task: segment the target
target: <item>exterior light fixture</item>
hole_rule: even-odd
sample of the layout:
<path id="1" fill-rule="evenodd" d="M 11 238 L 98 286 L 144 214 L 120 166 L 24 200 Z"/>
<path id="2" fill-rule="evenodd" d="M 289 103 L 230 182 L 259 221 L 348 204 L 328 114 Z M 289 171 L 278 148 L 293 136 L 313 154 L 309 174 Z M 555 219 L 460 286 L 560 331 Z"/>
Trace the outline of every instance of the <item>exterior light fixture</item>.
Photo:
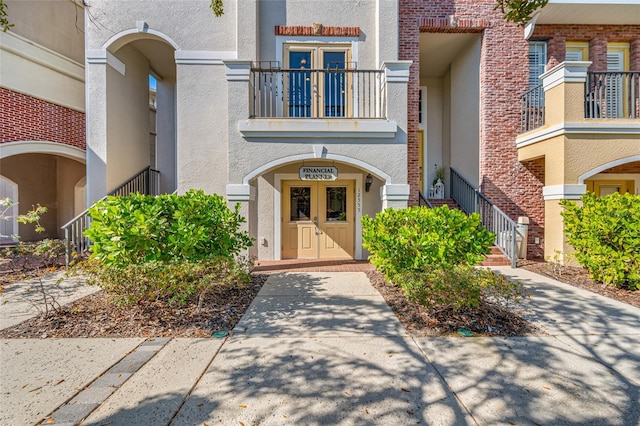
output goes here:
<path id="1" fill-rule="evenodd" d="M 366 176 L 365 183 L 365 192 L 369 192 L 373 181 L 373 178 L 371 174 L 369 174 Z"/>

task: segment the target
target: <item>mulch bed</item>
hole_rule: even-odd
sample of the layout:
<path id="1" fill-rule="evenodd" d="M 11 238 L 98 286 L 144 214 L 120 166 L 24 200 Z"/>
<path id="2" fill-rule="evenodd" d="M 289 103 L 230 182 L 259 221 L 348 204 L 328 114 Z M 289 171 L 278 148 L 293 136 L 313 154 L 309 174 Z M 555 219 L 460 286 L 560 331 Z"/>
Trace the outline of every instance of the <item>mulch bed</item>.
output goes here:
<path id="1" fill-rule="evenodd" d="M 51 338 L 84 337 L 210 337 L 217 331 L 231 331 L 246 311 L 269 275 L 254 274 L 249 285 L 242 287 L 222 286 L 209 293 L 205 299 L 202 307 L 198 312 L 195 301 L 186 305 L 168 306 L 157 303 L 138 304 L 121 308 L 109 302 L 107 294 L 102 291 L 78 300 L 72 304 L 66 305 L 48 316 L 41 315 L 4 330 L 0 331 L 0 338 Z"/>
<path id="2" fill-rule="evenodd" d="M 122 337 L 210 337 L 217 331 L 230 331 L 242 317 L 268 277 L 266 274 L 253 274 L 251 283 L 245 287 L 220 287 L 207 296 L 201 309 L 197 310 L 195 302 L 185 305 L 169 306 L 158 303 L 138 304 L 126 307 L 120 307 L 110 302 L 106 293 L 101 291 L 65 306 L 47 316 L 41 315 L 10 328 L 0 331 L 0 338 Z M 491 336 L 519 336 L 540 334 L 540 330 L 502 305 L 487 303 L 472 309 L 462 308 L 456 311 L 443 307 L 428 308 L 407 300 L 399 287 L 389 284 L 378 271 L 367 272 L 372 285 L 376 288 L 411 335 L 417 337 L 457 335 L 460 329 L 467 329 L 476 335 Z M 640 307 L 640 292 L 605 286 L 592 280 L 583 268 L 567 267 L 556 270 L 548 263 L 525 261 L 518 265 L 523 268 L 635 306 Z M 36 275 L 61 265 L 43 267 L 36 257 L 13 261 L 11 267 L 5 262 L 0 274 L 3 284 L 10 286 L 13 280 Z M 22 270 L 16 270 L 15 265 L 27 266 Z"/>
<path id="3" fill-rule="evenodd" d="M 388 283 L 380 272 L 373 271 L 367 273 L 372 284 L 379 292 L 410 334 L 415 337 L 443 336 L 456 335 L 460 329 L 469 330 L 476 335 L 491 336 L 520 336 L 540 334 L 540 330 L 536 327 L 501 305 L 488 303 L 482 303 L 478 308 L 461 308 L 455 312 L 452 308 L 435 307 L 427 308 L 417 303 L 408 301 L 399 287 Z"/>
<path id="4" fill-rule="evenodd" d="M 605 285 L 590 278 L 588 271 L 582 267 L 560 266 L 554 267 L 552 263 L 529 261 L 519 261 L 518 266 L 522 268 L 539 274 L 544 275 L 570 285 L 587 290 L 636 307 L 640 307 L 640 290 L 631 290 L 627 288 L 621 288 Z"/>

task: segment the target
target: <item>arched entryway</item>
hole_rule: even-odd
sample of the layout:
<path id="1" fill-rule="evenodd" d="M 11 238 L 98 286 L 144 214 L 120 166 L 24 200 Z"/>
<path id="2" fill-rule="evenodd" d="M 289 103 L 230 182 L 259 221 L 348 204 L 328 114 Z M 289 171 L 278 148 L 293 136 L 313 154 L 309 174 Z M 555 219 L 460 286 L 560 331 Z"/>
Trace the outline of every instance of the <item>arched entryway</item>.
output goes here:
<path id="1" fill-rule="evenodd" d="M 42 217 L 40 222 L 45 229 L 45 233 L 36 233 L 33 225 L 19 224 L 17 233 L 24 242 L 46 238 L 63 238 L 60 227 L 73 218 L 77 212 L 85 209 L 84 194 L 80 194 L 76 189 L 77 183 L 85 177 L 85 154 L 83 150 L 67 145 L 45 141 L 20 141 L 2 144 L 0 152 L 0 168 L 3 178 L 11 181 L 16 187 L 19 214 L 24 214 L 38 204 L 47 207 L 48 211 Z"/>
<path id="2" fill-rule="evenodd" d="M 361 218 L 365 215 L 371 216 L 386 207 L 393 205 L 393 190 L 399 188 L 404 191 L 404 206 L 408 197 L 408 184 L 393 185 L 389 174 L 360 160 L 337 154 L 312 153 L 281 158 L 265 164 L 245 176 L 243 185 L 229 185 L 228 189 L 246 191 L 248 201 L 247 212 L 250 233 L 257 243 L 253 253 L 258 259 L 270 260 L 293 259 L 364 259 L 368 255 L 362 246 Z"/>
<path id="3" fill-rule="evenodd" d="M 91 119 L 88 123 L 88 163 L 87 189 L 89 202 L 98 199 L 149 166 L 160 171 L 160 192 L 173 192 L 176 188 L 176 75 L 175 52 L 178 46 L 170 37 L 150 29 L 144 24 L 139 28 L 123 31 L 115 35 L 103 45 L 103 50 L 88 57 L 88 85 L 97 95 L 88 99 Z"/>

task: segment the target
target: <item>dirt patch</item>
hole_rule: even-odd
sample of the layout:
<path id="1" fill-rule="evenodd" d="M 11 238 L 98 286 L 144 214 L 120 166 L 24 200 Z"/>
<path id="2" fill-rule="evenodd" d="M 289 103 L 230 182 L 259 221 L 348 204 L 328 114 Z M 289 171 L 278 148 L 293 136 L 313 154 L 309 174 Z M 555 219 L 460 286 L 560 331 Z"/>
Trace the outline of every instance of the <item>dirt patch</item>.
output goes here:
<path id="1" fill-rule="evenodd" d="M 442 336 L 457 335 L 460 329 L 469 330 L 476 335 L 491 336 L 520 336 L 540 334 L 539 329 L 503 306 L 496 304 L 484 303 L 476 308 L 462 308 L 456 311 L 451 308 L 435 307 L 427 308 L 417 303 L 408 301 L 399 287 L 388 283 L 380 272 L 375 271 L 366 273 L 372 284 L 379 292 L 410 334 L 415 337 Z"/>
<path id="2" fill-rule="evenodd" d="M 601 295 L 636 307 L 640 307 L 640 291 L 605 285 L 590 278 L 588 271 L 581 267 L 557 266 L 547 262 L 519 261 L 518 266 L 522 268 L 557 280 L 564 283 L 596 293 Z"/>

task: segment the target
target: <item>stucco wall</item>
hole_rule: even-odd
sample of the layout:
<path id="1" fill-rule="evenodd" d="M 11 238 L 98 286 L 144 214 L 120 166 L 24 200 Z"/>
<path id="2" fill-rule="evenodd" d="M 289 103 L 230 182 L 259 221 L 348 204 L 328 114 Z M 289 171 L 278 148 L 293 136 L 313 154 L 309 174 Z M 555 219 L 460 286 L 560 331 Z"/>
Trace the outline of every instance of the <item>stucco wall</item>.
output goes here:
<path id="1" fill-rule="evenodd" d="M 93 21 L 87 34 L 87 49 L 101 49 L 106 42 L 115 35 L 123 31 L 136 29 L 136 21 L 143 21 L 147 23 L 149 29 L 163 33 L 177 43 L 180 50 L 225 51 L 232 51 L 236 49 L 236 1 L 224 1 L 225 14 L 217 19 L 209 7 L 210 2 L 199 0 L 142 0 L 122 2 L 115 2 L 111 0 L 88 0 Z"/>
<path id="2" fill-rule="evenodd" d="M 209 193 L 225 194 L 225 186 L 227 182 L 228 165 L 227 161 L 228 102 L 224 68 L 219 66 L 178 65 L 177 108 L 177 166 L 178 192 L 183 193 L 192 188 L 200 188 Z"/>
<path id="3" fill-rule="evenodd" d="M 428 190 L 434 180 L 437 168 L 443 167 L 443 96 L 442 79 L 428 79 L 420 83 L 427 86 L 426 118 L 427 123 L 425 136 L 426 156 L 424 164 L 425 166 L 425 190 Z"/>
<path id="4" fill-rule="evenodd" d="M 45 232 L 41 234 L 36 233 L 34 224 L 19 224 L 19 235 L 23 241 L 31 241 L 43 238 L 58 238 L 58 225 L 57 178 L 57 165 L 55 156 L 42 154 L 25 154 L 10 157 L 0 160 L 0 168 L 2 175 L 8 178 L 18 185 L 19 195 L 19 214 L 25 214 L 38 204 L 47 207 L 48 211 L 42 217 L 40 223 L 45 228 Z"/>
<path id="5" fill-rule="evenodd" d="M 392 0 L 364 0 L 360 1 L 330 0 L 320 1 L 294 0 L 273 0 L 259 2 L 259 43 L 260 49 L 259 60 L 283 60 L 276 53 L 276 37 L 274 31 L 275 25 L 292 26 L 310 26 L 315 23 L 326 26 L 343 27 L 360 27 L 361 35 L 358 41 L 358 68 L 365 69 L 378 69 L 383 61 L 397 58 L 397 3 Z M 378 21 L 383 28 L 383 37 L 377 38 Z M 306 39 L 323 42 L 323 37 L 312 37 Z M 281 39 L 296 39 L 292 35 Z"/>
<path id="6" fill-rule="evenodd" d="M 73 1 L 31 0 L 5 0 L 10 20 L 14 25 L 10 31 L 71 59 L 80 64 L 84 64 L 84 13 L 83 8 L 77 5 Z"/>
<path id="7" fill-rule="evenodd" d="M 480 36 L 464 48 L 451 64 L 451 166 L 461 173 L 474 185 L 478 187 L 480 182 L 479 167 L 480 133 L 479 119 L 480 97 L 480 76 L 479 72 L 481 47 Z"/>
<path id="8" fill-rule="evenodd" d="M 141 56 L 135 49 L 129 46 L 125 46 L 116 53 L 117 58 L 125 64 L 126 72 L 124 76 L 111 67 L 107 67 L 107 84 L 109 89 L 107 93 L 107 113 L 110 118 L 107 130 L 107 187 L 109 191 L 114 189 L 141 170 L 149 165 L 149 88 L 148 84 L 149 64 L 145 57 Z"/>
<path id="9" fill-rule="evenodd" d="M 64 236 L 60 227 L 75 217 L 77 211 L 81 212 L 85 207 L 76 206 L 76 199 L 75 186 L 85 175 L 85 165 L 76 161 L 62 157 L 56 157 L 56 185 L 58 210 L 57 219 L 57 227 L 60 237 Z M 83 198 L 79 196 L 78 203 L 84 203 Z"/>

